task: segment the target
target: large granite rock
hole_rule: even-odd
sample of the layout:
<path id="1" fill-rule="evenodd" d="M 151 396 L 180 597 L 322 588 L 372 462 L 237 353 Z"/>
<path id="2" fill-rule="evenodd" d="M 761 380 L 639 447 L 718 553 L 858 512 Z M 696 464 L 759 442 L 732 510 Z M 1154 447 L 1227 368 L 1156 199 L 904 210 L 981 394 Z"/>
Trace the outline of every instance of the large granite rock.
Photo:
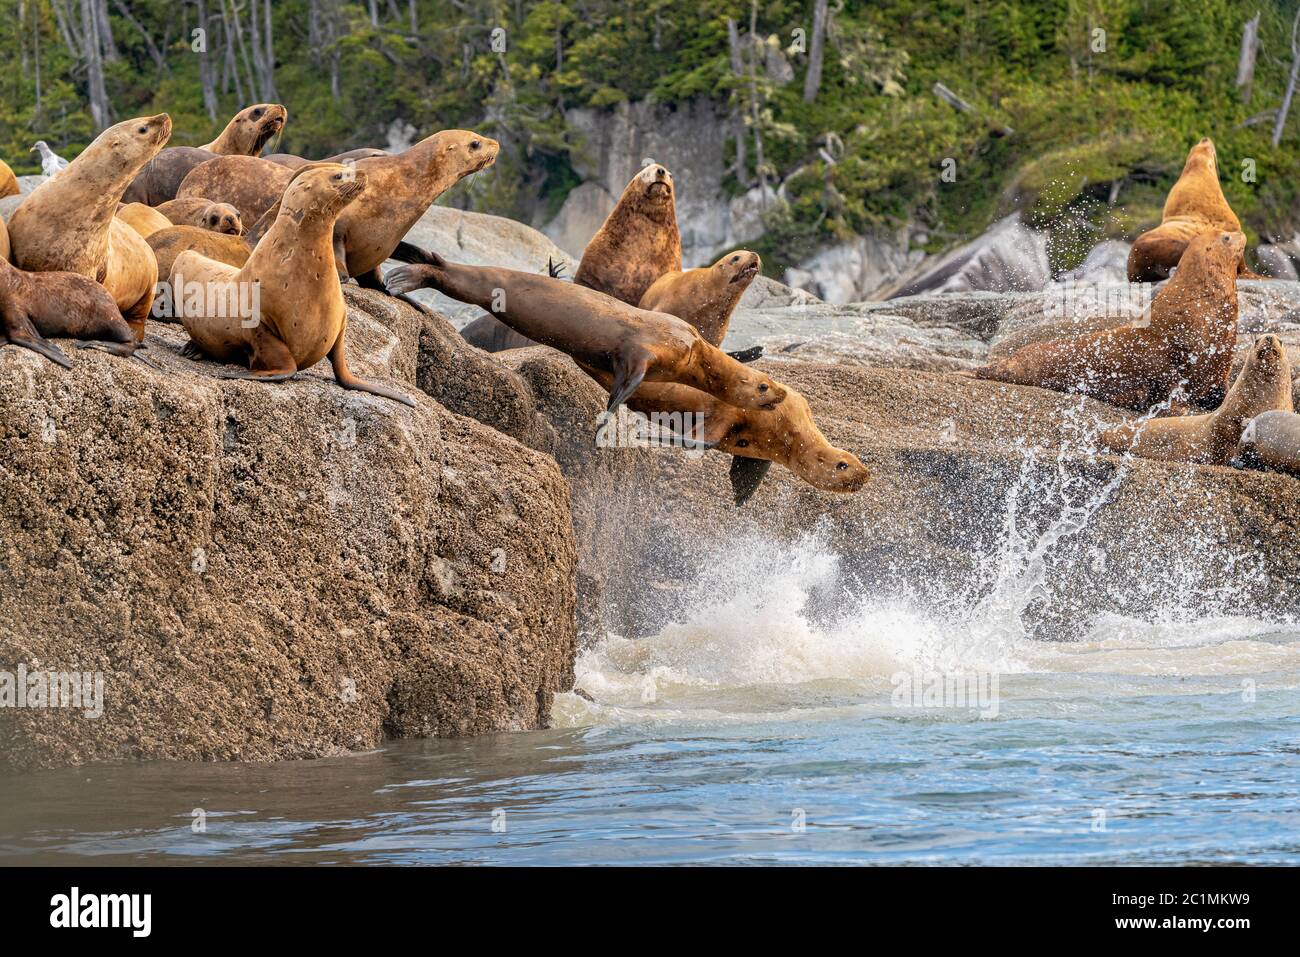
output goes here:
<path id="1" fill-rule="evenodd" d="M 893 291 L 892 296 L 910 296 L 925 292 L 1012 291 L 1031 291 L 1043 288 L 1052 280 L 1052 273 L 1048 259 L 1046 236 L 1024 225 L 1017 212 L 996 223 L 977 238 L 924 265 L 919 273 L 905 280 L 901 287 Z"/>
<path id="2" fill-rule="evenodd" d="M 553 460 L 472 419 L 456 415 L 415 389 L 424 317 L 403 305 L 392 310 L 379 294 L 350 291 L 349 345 L 355 371 L 403 384 L 419 401 L 415 409 L 336 387 L 326 363 L 283 385 L 218 380 L 214 365 L 182 359 L 180 327 L 149 324 L 150 351 L 170 375 L 98 352 L 78 351 L 68 372 L 23 349 L 0 348 L 0 669 L 103 672 L 103 707 L 99 718 L 60 708 L 0 708 L 0 763 L 24 767 L 139 758 L 203 760 L 301 758 L 375 747 L 388 736 L 464 734 L 543 727 L 555 692 L 570 687 L 575 643 L 575 551 L 566 486 Z"/>

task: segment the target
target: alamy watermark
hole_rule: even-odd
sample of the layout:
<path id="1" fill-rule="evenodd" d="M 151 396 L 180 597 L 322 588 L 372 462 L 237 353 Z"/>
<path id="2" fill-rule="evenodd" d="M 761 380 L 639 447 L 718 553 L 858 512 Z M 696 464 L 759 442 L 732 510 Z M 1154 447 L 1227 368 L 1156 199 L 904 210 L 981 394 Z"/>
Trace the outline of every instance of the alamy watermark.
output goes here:
<path id="1" fill-rule="evenodd" d="M 707 448 L 704 442 L 705 412 L 653 412 L 649 416 L 629 410 L 624 406 L 619 406 L 615 413 L 603 412 L 597 417 L 598 427 L 594 444 L 600 448 L 671 448 L 684 450 L 687 455 L 701 456 Z"/>
<path id="2" fill-rule="evenodd" d="M 237 318 L 242 328 L 254 328 L 259 325 L 261 316 L 260 281 L 187 282 L 182 274 L 178 273 L 168 281 L 157 283 L 151 311 L 154 319 L 211 318 Z"/>
<path id="3" fill-rule="evenodd" d="M 19 663 L 15 671 L 0 670 L 0 708 L 30 709 L 35 708 L 55 708 L 82 709 L 86 717 L 97 718 L 103 714 L 104 684 L 102 672 L 29 670 L 25 663 Z"/>
<path id="4" fill-rule="evenodd" d="M 911 671 L 897 672 L 891 678 L 892 686 L 891 703 L 895 708 L 976 711 L 981 720 L 991 720 L 999 715 L 999 674 L 995 672 L 949 672 L 929 671 L 915 668 Z"/>

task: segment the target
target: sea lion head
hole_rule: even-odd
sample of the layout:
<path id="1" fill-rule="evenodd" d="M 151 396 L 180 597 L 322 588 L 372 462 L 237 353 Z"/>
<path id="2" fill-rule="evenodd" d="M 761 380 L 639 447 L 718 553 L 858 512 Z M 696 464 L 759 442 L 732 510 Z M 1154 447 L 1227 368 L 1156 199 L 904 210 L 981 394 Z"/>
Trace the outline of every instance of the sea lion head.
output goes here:
<path id="1" fill-rule="evenodd" d="M 798 392 L 787 387 L 782 403 L 771 411 L 750 412 L 742 416 L 723 442 L 725 450 L 742 455 L 748 453 L 779 463 L 819 490 L 840 493 L 852 493 L 862 488 L 871 477 L 870 470 L 852 453 L 832 445 L 817 427 L 806 399 Z"/>
<path id="2" fill-rule="evenodd" d="M 161 113 L 154 116 L 126 120 L 104 130 L 78 157 L 82 166 L 93 164 L 96 169 L 116 177 L 128 171 L 138 171 L 155 156 L 169 140 L 172 130 L 172 122 L 168 114 Z"/>
<path id="3" fill-rule="evenodd" d="M 1190 149 L 1184 168 L 1184 175 L 1196 169 L 1205 169 L 1217 176 L 1217 153 L 1215 145 L 1210 137 L 1205 137 Z"/>
<path id="4" fill-rule="evenodd" d="M 1286 409 L 1290 410 L 1291 372 L 1286 350 L 1281 338 L 1274 334 L 1263 334 L 1256 339 L 1236 380 L 1248 394 L 1243 397 L 1252 405 L 1262 401 L 1272 405 L 1277 398 L 1284 400 Z"/>
<path id="5" fill-rule="evenodd" d="M 282 198 L 280 215 L 289 214 L 299 221 L 305 218 L 323 217 L 328 218 L 336 216 L 346 206 L 357 198 L 365 188 L 366 172 L 351 165 L 328 163 L 313 163 L 297 171 L 285 190 Z"/>
<path id="6" fill-rule="evenodd" d="M 287 109 L 281 104 L 256 104 L 239 111 L 231 121 L 223 135 L 227 137 L 232 149 L 249 156 L 258 156 L 266 142 L 282 130 L 287 120 Z"/>
<path id="7" fill-rule="evenodd" d="M 1235 278 L 1238 265 L 1242 259 L 1246 243 L 1246 236 L 1241 231 L 1216 231 L 1204 233 L 1195 237 L 1189 242 L 1180 259 L 1175 277 L 1182 276 L 1182 284 L 1204 281 L 1208 276 L 1222 279 Z"/>
<path id="8" fill-rule="evenodd" d="M 499 142 L 468 130 L 444 130 L 431 137 L 433 144 L 433 161 L 437 168 L 453 175 L 452 184 L 464 176 L 477 172 L 493 164 L 498 156 Z"/>
<path id="9" fill-rule="evenodd" d="M 675 186 L 672 174 L 662 164 L 648 163 L 635 175 L 624 191 L 618 204 L 658 222 L 666 221 L 670 216 L 675 217 Z"/>
<path id="10" fill-rule="evenodd" d="M 761 259 L 758 254 L 747 250 L 735 250 L 722 256 L 711 268 L 727 285 L 737 285 L 742 292 L 761 270 Z"/>
<path id="11" fill-rule="evenodd" d="M 204 211 L 202 215 L 202 227 L 210 231 L 230 235 L 241 235 L 244 230 L 238 211 L 233 205 L 222 203 L 212 203 Z"/>

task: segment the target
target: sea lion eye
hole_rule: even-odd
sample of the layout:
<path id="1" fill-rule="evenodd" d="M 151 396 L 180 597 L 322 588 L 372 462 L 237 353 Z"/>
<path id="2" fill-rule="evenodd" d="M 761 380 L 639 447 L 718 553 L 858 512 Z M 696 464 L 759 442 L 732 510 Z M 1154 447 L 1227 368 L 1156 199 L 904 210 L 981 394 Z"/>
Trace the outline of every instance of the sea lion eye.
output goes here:
<path id="1" fill-rule="evenodd" d="M 148 133 L 148 126 L 142 126 L 138 129 L 138 133 L 143 134 Z"/>
<path id="2" fill-rule="evenodd" d="M 837 463 L 836 468 L 839 471 L 847 470 L 849 466 L 846 461 L 841 461 Z"/>
<path id="3" fill-rule="evenodd" d="M 263 110 L 259 108 L 253 112 L 252 117 L 256 118 L 260 117 L 263 113 Z"/>
<path id="4" fill-rule="evenodd" d="M 735 263 L 739 261 L 739 256 L 732 256 L 730 262 Z"/>
<path id="5" fill-rule="evenodd" d="M 750 443 L 748 439 L 742 439 L 736 442 L 736 446 L 740 448 L 747 448 Z"/>
<path id="6" fill-rule="evenodd" d="M 761 393 L 767 392 L 769 390 L 769 386 L 765 383 L 763 383 L 758 386 L 758 391 Z"/>
<path id="7" fill-rule="evenodd" d="M 478 151 L 481 147 L 481 142 L 477 140 L 470 142 L 469 147 L 469 151 Z"/>

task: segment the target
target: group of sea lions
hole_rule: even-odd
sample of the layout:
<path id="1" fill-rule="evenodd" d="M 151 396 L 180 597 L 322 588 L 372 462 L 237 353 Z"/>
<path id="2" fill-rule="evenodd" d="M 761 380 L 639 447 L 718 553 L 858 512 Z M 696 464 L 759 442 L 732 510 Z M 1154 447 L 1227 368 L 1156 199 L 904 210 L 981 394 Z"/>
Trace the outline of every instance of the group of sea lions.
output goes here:
<path id="1" fill-rule="evenodd" d="M 1290 366 L 1282 340 L 1272 334 L 1258 338 L 1234 381 L 1232 370 L 1238 318 L 1237 278 L 1260 278 L 1245 265 L 1246 238 L 1220 187 L 1214 143 L 1207 137 L 1192 147 L 1181 175 L 1166 200 L 1161 224 L 1135 240 L 1128 261 L 1129 282 L 1153 282 L 1170 277 L 1138 321 L 1119 327 L 1030 344 L 973 372 L 974 377 L 1085 395 L 1145 415 L 1099 435 L 1100 444 L 1107 450 L 1162 460 L 1224 465 L 1234 462 L 1253 462 L 1300 473 L 1300 418 L 1293 410 Z"/>

